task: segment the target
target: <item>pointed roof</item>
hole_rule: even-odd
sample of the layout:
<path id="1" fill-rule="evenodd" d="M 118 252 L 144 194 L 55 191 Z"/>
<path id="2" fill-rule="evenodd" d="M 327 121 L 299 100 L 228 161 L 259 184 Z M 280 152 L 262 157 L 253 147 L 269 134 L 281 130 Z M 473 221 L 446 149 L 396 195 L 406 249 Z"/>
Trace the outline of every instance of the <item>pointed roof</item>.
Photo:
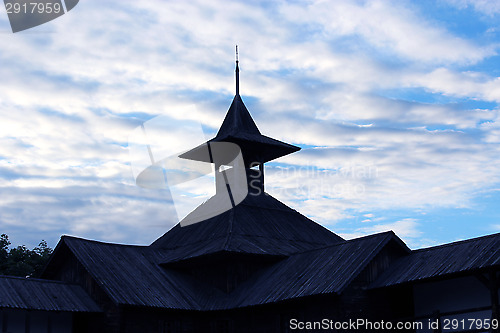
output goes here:
<path id="1" fill-rule="evenodd" d="M 301 148 L 266 136 L 261 134 L 250 114 L 243 102 L 240 95 L 236 95 L 233 100 L 224 120 L 215 138 L 208 141 L 211 142 L 230 142 L 238 144 L 242 151 L 244 160 L 246 164 L 253 162 L 260 162 L 264 163 L 289 154 L 300 150 Z"/>
<path id="2" fill-rule="evenodd" d="M 242 152 L 244 161 L 247 165 L 253 162 L 257 162 L 264 163 L 289 154 L 300 150 L 301 148 L 266 136 L 261 134 L 243 101 L 239 93 L 239 68 L 237 59 L 236 64 L 236 93 L 223 122 L 216 136 L 207 142 L 229 142 L 237 144 L 240 148 Z M 206 150 L 206 145 L 204 144 L 181 155 L 181 158 L 211 162 L 206 159 L 206 154 L 199 152 Z"/>
<path id="3" fill-rule="evenodd" d="M 332 232 L 297 212 L 266 193 L 262 195 L 247 195 L 244 200 L 232 208 L 216 216 L 188 226 L 177 225 L 153 243 L 151 247 L 171 250 L 164 263 L 189 261 L 209 255 L 224 253 L 237 253 L 241 255 L 277 256 L 282 257 L 298 252 L 337 243 L 344 240 Z M 239 95 L 239 69 L 237 60 L 236 67 L 236 94 L 216 136 L 207 142 L 226 142 L 235 143 L 241 150 L 246 168 L 253 162 L 263 163 L 299 150 L 301 148 L 262 135 Z M 207 144 L 203 144 L 181 155 L 180 158 L 209 162 L 213 162 L 212 153 L 208 153 Z M 192 212 L 199 212 L 208 206 L 217 204 L 217 194 Z M 225 164 L 217 160 L 216 164 Z"/>
<path id="4" fill-rule="evenodd" d="M 231 104 L 228 110 L 224 120 L 215 138 L 220 138 L 230 136 L 238 136 L 238 134 L 244 133 L 252 135 L 260 136 L 261 134 L 250 114 L 243 102 L 240 95 L 235 95 Z"/>
<path id="5" fill-rule="evenodd" d="M 254 162 L 259 162 L 264 163 L 289 154 L 300 150 L 301 148 L 269 137 L 261 134 L 249 112 L 242 100 L 240 95 L 236 95 L 233 100 L 224 120 L 216 136 L 207 142 L 229 142 L 237 144 L 240 148 L 246 165 Z M 203 158 L 207 155 L 199 151 L 206 151 L 206 143 L 199 146 L 181 155 L 181 158 L 211 162 Z"/>

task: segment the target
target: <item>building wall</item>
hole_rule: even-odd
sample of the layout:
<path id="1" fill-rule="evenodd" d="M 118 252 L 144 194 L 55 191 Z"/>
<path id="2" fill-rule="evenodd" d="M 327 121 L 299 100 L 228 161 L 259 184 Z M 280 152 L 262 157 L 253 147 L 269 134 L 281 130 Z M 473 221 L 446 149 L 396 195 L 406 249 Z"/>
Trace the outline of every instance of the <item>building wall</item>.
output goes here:
<path id="1" fill-rule="evenodd" d="M 66 312 L 55 312 L 14 309 L 0 309 L 0 327 L 2 333 L 69 333 L 73 332 L 73 317 L 72 313 Z"/>
<path id="2" fill-rule="evenodd" d="M 207 312 L 157 310 L 137 307 L 121 308 L 121 332 L 135 333 L 140 332 L 162 333 L 173 332 L 215 332 L 219 333 L 230 332 L 247 333 L 254 332 L 293 332 L 297 331 L 290 328 L 290 320 L 294 319 L 302 322 L 320 322 L 325 319 L 339 322 L 361 318 L 374 320 L 385 319 L 392 319 L 396 316 L 412 317 L 413 313 L 413 307 L 411 289 L 406 288 L 394 290 L 371 291 L 367 288 L 378 276 L 388 268 L 393 261 L 406 253 L 396 244 L 389 243 L 358 275 L 346 288 L 340 296 L 335 294 L 318 295 L 288 300 L 275 304 L 269 304 L 225 311 L 205 311 Z"/>
<path id="3" fill-rule="evenodd" d="M 451 331 L 465 331 L 471 328 L 469 319 L 491 319 L 491 309 L 483 309 L 491 306 L 489 290 L 475 276 L 466 276 L 438 281 L 415 284 L 413 288 L 413 293 L 415 312 L 415 317 L 426 317 L 420 320 L 424 327 L 417 332 L 432 332 L 431 322 L 439 321 L 442 325 L 448 324 L 448 327 L 452 327 L 452 320 L 457 320 L 458 327 Z M 460 323 L 463 319 L 465 324 Z"/>
<path id="4" fill-rule="evenodd" d="M 384 315 L 386 319 L 392 315 L 392 309 L 385 303 L 387 299 L 377 299 L 381 294 L 374 294 L 366 289 L 366 285 L 358 281 L 346 289 L 343 295 L 339 296 L 333 294 L 312 296 L 285 301 L 275 304 L 270 304 L 223 311 L 208 311 L 204 312 L 190 311 L 173 311 L 131 307 L 122 309 L 120 332 L 133 333 L 141 332 L 160 333 L 200 332 L 215 333 L 234 332 L 242 333 L 267 332 L 271 333 L 282 332 L 297 332 L 290 327 L 290 320 L 294 319 L 301 322 L 321 322 L 325 319 L 334 322 L 345 322 L 351 319 L 355 320 L 359 318 L 378 320 Z M 411 297 L 406 297 L 403 303 L 399 303 L 398 311 L 404 311 L 405 315 L 411 316 L 412 312 Z M 319 328 L 318 330 L 308 330 L 308 332 L 325 332 Z"/>

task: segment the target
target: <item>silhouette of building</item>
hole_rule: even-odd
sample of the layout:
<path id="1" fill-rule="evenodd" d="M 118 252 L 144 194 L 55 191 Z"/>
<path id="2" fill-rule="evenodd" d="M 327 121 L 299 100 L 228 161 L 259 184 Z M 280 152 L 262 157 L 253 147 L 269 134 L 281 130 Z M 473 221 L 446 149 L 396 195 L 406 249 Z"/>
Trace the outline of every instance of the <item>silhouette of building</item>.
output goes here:
<path id="1" fill-rule="evenodd" d="M 0 278 L 0 300 L 2 332 L 115 332 L 289 332 L 307 328 L 311 331 L 320 331 L 325 328 L 341 331 L 369 332 L 392 325 L 393 331 L 406 331 L 395 327 L 399 322 L 423 324 L 422 328 L 406 327 L 407 331 L 432 332 L 435 327 L 428 326 L 439 318 L 442 330 L 448 319 L 465 319 L 466 324 L 458 331 L 479 332 L 489 331 L 486 327 L 471 326 L 468 319 L 481 319 L 483 324 L 499 317 L 500 234 L 493 235 L 412 251 L 391 231 L 350 240 L 345 240 L 264 192 L 264 163 L 299 150 L 299 148 L 268 137 L 261 134 L 239 95 L 239 71 L 237 63 L 237 91 L 217 136 L 207 143 L 232 142 L 241 149 L 247 178 L 245 184 L 248 193 L 242 202 L 235 205 L 227 178 L 232 170 L 217 175 L 218 195 L 227 195 L 233 207 L 205 221 L 184 226 L 178 224 L 147 247 L 107 243 L 66 236 L 62 236 L 42 276 L 46 280 Z M 199 147 L 185 153 L 184 158 L 200 159 Z M 66 324 L 55 329 L 56 315 L 65 318 Z M 225 165 L 223 160 L 214 163 Z"/>

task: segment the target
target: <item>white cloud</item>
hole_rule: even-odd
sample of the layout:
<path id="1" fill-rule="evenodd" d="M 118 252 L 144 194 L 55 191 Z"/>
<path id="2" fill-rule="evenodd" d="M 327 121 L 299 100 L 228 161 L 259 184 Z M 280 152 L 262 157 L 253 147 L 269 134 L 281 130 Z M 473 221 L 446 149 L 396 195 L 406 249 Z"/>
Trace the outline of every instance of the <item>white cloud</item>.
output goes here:
<path id="1" fill-rule="evenodd" d="M 427 74 L 422 74 L 412 79 L 413 84 L 426 88 L 433 92 L 442 93 L 446 95 L 497 102 L 500 102 L 500 78 L 490 76 L 484 73 L 470 71 L 464 72 L 458 72 L 445 68 L 440 67 Z"/>
<path id="2" fill-rule="evenodd" d="M 363 41 L 374 46 L 377 51 L 392 53 L 407 59 L 432 63 L 441 62 L 474 63 L 494 54 L 494 49 L 489 47 L 482 47 L 453 35 L 435 23 L 428 21 L 412 7 L 404 7 L 409 3 L 403 2 L 371 1 L 354 3 L 350 1 L 316 1 L 310 3 L 305 9 L 301 5 L 289 6 L 284 6 L 283 11 L 288 18 L 306 24 L 318 23 L 325 32 L 333 37 L 361 35 Z"/>
<path id="3" fill-rule="evenodd" d="M 454 34 L 406 2 L 358 2 L 260 3 L 128 1 L 88 1 L 82 2 L 68 14 L 29 33 L 1 34 L 0 66 L 0 166 L 3 192 L 9 199 L 0 200 L 0 224 L 18 235 L 35 223 L 40 234 L 68 233 L 105 240 L 148 243 L 172 225 L 171 209 L 159 193 L 151 194 L 134 188 L 126 142 L 131 131 L 142 122 L 162 113 L 177 119 L 194 119 L 215 130 L 221 123 L 234 91 L 233 64 L 235 43 L 240 44 L 241 85 L 243 97 L 263 134 L 294 143 L 324 147 L 288 156 L 281 162 L 296 166 L 312 165 L 331 170 L 377 170 L 373 177 L 340 173 L 330 179 L 309 177 L 304 192 L 296 192 L 306 180 L 296 173 L 285 179 L 266 173 L 266 184 L 294 208 L 328 225 L 349 216 L 352 209 L 366 210 L 376 207 L 464 206 L 480 190 L 499 180 L 498 144 L 500 136 L 497 108 L 464 109 L 452 103 L 439 104 L 385 97 L 383 92 L 416 88 L 450 97 L 499 102 L 500 88 L 497 78 L 478 69 L 468 70 L 467 64 L 477 63 L 495 54 L 496 44 L 480 44 Z M 135 234 L 137 220 L 168 227 Z M 408 234 L 418 223 L 408 220 L 393 226 Z M 181 106 L 192 103 L 198 105 L 194 112 L 181 112 Z"/>
<path id="4" fill-rule="evenodd" d="M 468 7 L 472 7 L 477 11 L 490 16 L 500 13 L 500 3 L 495 0 L 445 0 L 450 4 L 456 6 L 461 9 L 464 9 Z"/>

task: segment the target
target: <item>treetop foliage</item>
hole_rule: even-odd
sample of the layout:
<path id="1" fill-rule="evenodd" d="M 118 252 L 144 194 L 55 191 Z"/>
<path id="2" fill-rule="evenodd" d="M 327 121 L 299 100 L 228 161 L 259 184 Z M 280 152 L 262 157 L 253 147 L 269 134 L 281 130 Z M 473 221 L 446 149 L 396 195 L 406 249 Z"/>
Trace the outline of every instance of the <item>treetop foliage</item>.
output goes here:
<path id="1" fill-rule="evenodd" d="M 38 246 L 30 250 L 24 245 L 9 249 L 11 243 L 7 235 L 3 233 L 0 237 L 0 275 L 6 275 L 28 277 L 38 277 L 41 273 L 44 267 L 53 251 L 47 244 L 45 240 L 41 241 Z"/>

